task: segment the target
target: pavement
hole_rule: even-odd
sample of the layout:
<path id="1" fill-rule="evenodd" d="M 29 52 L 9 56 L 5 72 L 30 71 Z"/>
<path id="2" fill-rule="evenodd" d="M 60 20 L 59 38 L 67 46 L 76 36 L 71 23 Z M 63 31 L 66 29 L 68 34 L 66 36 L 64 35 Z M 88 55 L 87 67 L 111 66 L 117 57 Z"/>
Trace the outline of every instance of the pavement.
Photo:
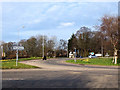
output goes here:
<path id="1" fill-rule="evenodd" d="M 36 66 L 40 67 L 36 69 L 20 69 L 2 70 L 2 87 L 5 88 L 118 88 L 119 84 L 118 86 L 119 78 L 118 80 L 119 74 L 118 75 L 119 67 L 103 66 L 82 65 L 77 65 L 65 63 L 65 60 L 70 60 L 66 58 L 58 58 L 60 59 L 56 59 L 42 60 L 37 60 L 23 61 L 19 63 L 22 63 Z"/>

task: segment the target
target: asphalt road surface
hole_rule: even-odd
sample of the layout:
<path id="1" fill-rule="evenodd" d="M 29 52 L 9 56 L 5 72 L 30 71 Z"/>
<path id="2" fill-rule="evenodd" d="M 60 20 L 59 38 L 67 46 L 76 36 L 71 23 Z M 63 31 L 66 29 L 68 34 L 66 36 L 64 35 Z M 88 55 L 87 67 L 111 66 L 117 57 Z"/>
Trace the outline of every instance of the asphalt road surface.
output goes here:
<path id="1" fill-rule="evenodd" d="M 60 59 L 56 59 L 42 60 L 38 60 L 22 61 L 21 63 L 32 65 L 40 67 L 41 68 L 33 69 L 16 69 L 6 70 L 2 70 L 2 87 L 5 88 L 118 88 L 119 85 L 118 84 L 119 81 L 118 76 L 119 75 L 118 72 L 119 68 L 117 67 L 96 66 L 80 65 L 68 64 L 64 62 L 69 59 L 63 58 L 58 58 Z"/>

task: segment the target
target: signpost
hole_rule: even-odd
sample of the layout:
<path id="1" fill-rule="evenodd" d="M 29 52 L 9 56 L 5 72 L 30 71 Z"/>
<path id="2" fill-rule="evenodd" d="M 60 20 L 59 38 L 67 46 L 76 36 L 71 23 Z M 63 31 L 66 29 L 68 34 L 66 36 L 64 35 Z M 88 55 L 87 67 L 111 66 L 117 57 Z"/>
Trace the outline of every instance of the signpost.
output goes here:
<path id="1" fill-rule="evenodd" d="M 12 48 L 16 50 L 16 65 L 17 67 L 18 56 L 19 52 L 17 51 L 22 50 L 24 50 L 24 47 L 20 46 L 19 45 L 19 28 L 18 31 L 18 39 L 17 46 L 15 46 Z M 24 28 L 24 26 L 21 27 Z"/>
<path id="2" fill-rule="evenodd" d="M 18 50 L 16 49 L 20 50 L 24 50 L 24 47 L 22 46 L 13 46 L 13 50 Z"/>
<path id="3" fill-rule="evenodd" d="M 94 52 L 90 52 L 91 55 L 94 55 Z"/>
<path id="4" fill-rule="evenodd" d="M 17 67 L 18 57 L 18 51 L 20 50 L 24 50 L 24 48 L 25 47 L 21 46 L 16 45 L 18 46 L 13 46 L 13 50 L 16 50 L 16 65 Z"/>

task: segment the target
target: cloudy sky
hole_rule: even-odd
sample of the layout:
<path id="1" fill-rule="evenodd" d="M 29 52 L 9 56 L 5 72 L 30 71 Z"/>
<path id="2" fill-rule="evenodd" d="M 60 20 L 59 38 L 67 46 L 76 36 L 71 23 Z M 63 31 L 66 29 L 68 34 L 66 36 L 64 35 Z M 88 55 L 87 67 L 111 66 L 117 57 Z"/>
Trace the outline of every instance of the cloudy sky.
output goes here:
<path id="1" fill-rule="evenodd" d="M 118 3 L 116 2 L 73 2 L 3 2 L 2 5 L 2 37 L 3 41 L 7 42 L 10 41 L 17 41 L 18 35 L 18 29 L 20 32 L 20 39 L 27 39 L 32 36 L 41 35 L 48 35 L 49 37 L 56 36 L 57 36 L 58 39 L 64 39 L 68 40 L 72 34 L 76 32 L 80 27 L 85 26 L 86 26 L 93 29 L 94 30 L 93 26 L 95 25 L 99 25 L 100 23 L 99 19 L 104 15 L 106 14 L 109 15 L 117 15 L 118 13 Z M 24 24 L 25 28 L 21 28 Z"/>

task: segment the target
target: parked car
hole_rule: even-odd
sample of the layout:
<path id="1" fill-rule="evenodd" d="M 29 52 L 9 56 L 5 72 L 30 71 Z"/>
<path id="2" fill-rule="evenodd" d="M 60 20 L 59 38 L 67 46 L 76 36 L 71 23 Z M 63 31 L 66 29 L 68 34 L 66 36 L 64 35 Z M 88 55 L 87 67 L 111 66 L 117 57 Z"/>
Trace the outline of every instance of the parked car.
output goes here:
<path id="1" fill-rule="evenodd" d="M 87 57 L 92 58 L 96 58 L 98 56 L 94 55 L 90 55 Z"/>
<path id="2" fill-rule="evenodd" d="M 102 54 L 95 54 L 95 56 L 100 57 L 102 57 Z"/>
<path id="3" fill-rule="evenodd" d="M 77 55 L 76 58 L 83 58 L 83 56 Z"/>

